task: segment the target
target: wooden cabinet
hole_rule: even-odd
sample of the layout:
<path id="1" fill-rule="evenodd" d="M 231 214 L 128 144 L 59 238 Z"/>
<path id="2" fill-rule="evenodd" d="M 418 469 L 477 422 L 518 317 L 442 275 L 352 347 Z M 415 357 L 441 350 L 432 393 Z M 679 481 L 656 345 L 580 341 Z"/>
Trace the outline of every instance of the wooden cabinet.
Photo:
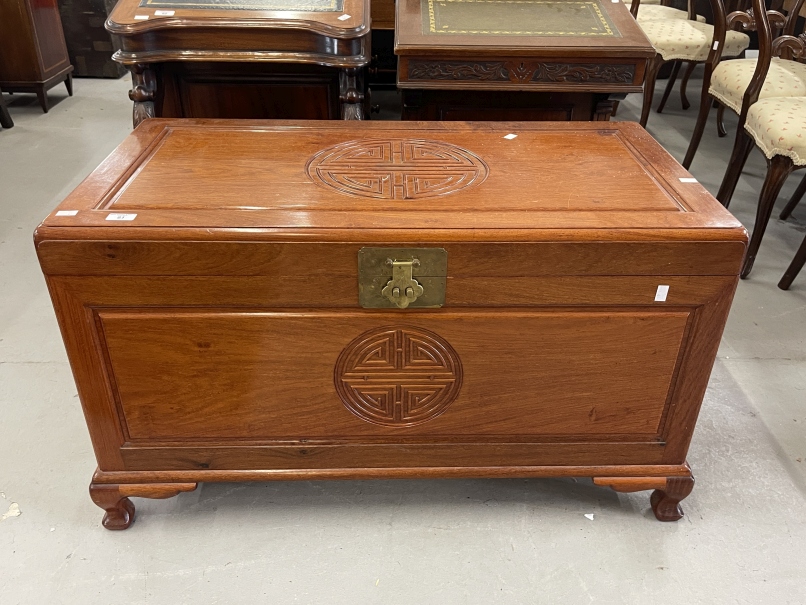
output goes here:
<path id="1" fill-rule="evenodd" d="M 64 81 L 68 91 L 72 97 L 72 75 L 73 67 L 69 62 L 57 0 L 3 0 L 0 4 L 0 87 L 6 92 L 35 92 L 44 111 L 48 112 L 47 90 Z"/>
<path id="2" fill-rule="evenodd" d="M 233 0 L 200 0 L 192 2 L 185 0 L 119 0 L 106 25 L 108 31 L 119 37 L 122 46 L 113 58 L 131 71 L 133 86 L 129 96 L 134 101 L 133 120 L 135 126 L 148 117 L 225 118 L 246 118 L 363 119 L 369 107 L 364 85 L 365 69 L 370 60 L 370 0 Z"/>
<path id="3" fill-rule="evenodd" d="M 36 231 L 36 247 L 53 299 L 99 464 L 90 490 L 110 529 L 128 528 L 135 512 L 127 496 L 168 497 L 207 481 L 334 478 L 587 476 L 618 491 L 655 490 L 651 505 L 660 520 L 675 520 L 694 482 L 685 458 L 746 250 L 746 230 L 637 124 L 460 123 L 190 121 L 146 120 Z"/>
<path id="4" fill-rule="evenodd" d="M 398 56 L 398 85 L 403 93 L 403 120 L 540 120 L 573 121 L 609 120 L 614 102 L 629 93 L 641 91 L 648 58 L 655 57 L 655 51 L 623 3 L 606 0 L 569 1 L 565 0 L 519 0 L 513 3 L 490 0 L 398 0 L 395 51 Z"/>

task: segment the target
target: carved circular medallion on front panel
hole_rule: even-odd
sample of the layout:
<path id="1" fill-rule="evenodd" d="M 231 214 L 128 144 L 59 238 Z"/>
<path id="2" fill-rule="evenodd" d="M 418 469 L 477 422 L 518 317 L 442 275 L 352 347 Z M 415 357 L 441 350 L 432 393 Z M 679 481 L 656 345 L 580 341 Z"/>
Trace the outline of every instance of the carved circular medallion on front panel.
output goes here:
<path id="1" fill-rule="evenodd" d="M 482 183 L 490 171 L 483 160 L 471 152 L 455 145 L 438 141 L 405 139 L 393 140 L 384 139 L 351 141 L 327 148 L 314 155 L 305 167 L 311 180 L 319 185 L 346 195 L 391 200 L 413 200 L 450 194 Z"/>
<path id="2" fill-rule="evenodd" d="M 424 423 L 442 414 L 458 396 L 462 382 L 462 366 L 458 355 L 448 342 L 435 333 L 416 327 L 389 326 L 369 331 L 354 339 L 341 353 L 335 367 L 335 385 L 337 393 L 347 409 L 363 420 L 376 424 L 395 427 L 408 427 Z"/>

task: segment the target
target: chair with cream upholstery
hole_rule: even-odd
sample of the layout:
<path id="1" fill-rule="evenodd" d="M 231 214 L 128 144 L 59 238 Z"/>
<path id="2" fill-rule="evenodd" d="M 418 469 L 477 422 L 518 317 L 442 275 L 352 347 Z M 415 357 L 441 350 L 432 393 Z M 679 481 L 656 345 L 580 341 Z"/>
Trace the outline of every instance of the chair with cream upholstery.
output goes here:
<path id="1" fill-rule="evenodd" d="M 742 129 L 738 132 L 734 152 L 719 193 L 733 192 L 742 167 L 754 144 L 762 151 L 767 159 L 768 169 L 761 191 L 753 230 L 741 274 L 745 279 L 751 271 L 775 202 L 784 182 L 793 171 L 806 167 L 806 96 L 758 98 L 770 72 L 774 57 L 785 55 L 798 59 L 806 59 L 806 33 L 797 37 L 784 35 L 773 40 L 768 14 L 762 0 L 753 0 L 755 21 L 759 42 L 759 56 L 756 67 L 745 92 L 744 103 L 749 107 Z M 786 274 L 794 279 L 790 270 L 795 269 L 800 256 L 800 252 Z M 783 212 L 791 212 L 794 205 L 791 201 Z M 782 287 L 789 285 L 782 278 Z M 717 196 L 719 200 L 730 199 Z"/>
<path id="2" fill-rule="evenodd" d="M 655 60 L 650 60 L 645 78 L 643 106 L 640 122 L 642 126 L 646 126 L 653 97 L 655 84 L 658 72 L 663 63 L 670 61 L 684 61 L 700 63 L 712 60 L 715 53 L 720 52 L 722 56 L 733 57 L 740 55 L 750 44 L 749 36 L 741 32 L 726 31 L 725 22 L 725 10 L 723 0 L 710 0 L 715 20 L 715 25 L 688 19 L 665 19 L 640 21 L 639 25 L 657 52 Z M 640 12 L 640 0 L 634 0 L 631 9 L 634 15 Z M 668 97 L 673 81 L 671 77 L 663 97 Z M 690 3 L 694 0 L 689 0 L 689 14 L 694 15 Z M 714 48 L 714 41 L 719 41 L 717 46 L 718 50 Z M 680 62 L 675 67 L 679 69 Z"/>
<path id="3" fill-rule="evenodd" d="M 746 91 L 756 69 L 757 59 L 751 58 L 722 61 L 718 53 L 706 67 L 706 72 L 710 72 L 710 85 L 703 88 L 701 103 L 696 125 L 685 157 L 682 164 L 686 169 L 690 167 L 702 137 L 713 101 L 717 101 L 719 105 L 717 120 L 719 137 L 727 135 L 722 122 L 722 115 L 726 106 L 740 116 L 739 130 L 743 126 L 749 106 L 744 103 Z M 787 57 L 783 58 L 774 57 L 771 62 L 768 73 L 759 95 L 759 99 L 778 97 L 806 96 L 806 64 L 800 63 Z M 777 11 L 767 11 L 772 34 L 792 35 L 795 29 L 798 13 L 806 0 L 796 0 L 796 4 L 786 17 Z M 756 25 L 751 11 L 736 11 L 727 16 L 727 27 L 740 24 L 747 30 L 756 30 Z"/>
<path id="4" fill-rule="evenodd" d="M 690 14 L 686 11 L 663 5 L 645 5 L 646 0 L 642 0 L 642 4 L 639 7 L 636 19 L 639 23 L 654 20 L 677 19 L 685 20 L 690 19 Z M 707 20 L 701 15 L 696 15 L 696 20 L 703 23 Z"/>
<path id="5" fill-rule="evenodd" d="M 750 107 L 744 127 L 746 131 L 768 160 L 768 170 L 761 193 L 755 223 L 742 273 L 743 278 L 748 276 L 751 270 L 774 205 L 781 188 L 789 175 L 795 170 L 806 168 L 806 97 L 778 97 L 759 100 Z M 802 56 L 806 57 L 806 37 L 804 37 Z"/>

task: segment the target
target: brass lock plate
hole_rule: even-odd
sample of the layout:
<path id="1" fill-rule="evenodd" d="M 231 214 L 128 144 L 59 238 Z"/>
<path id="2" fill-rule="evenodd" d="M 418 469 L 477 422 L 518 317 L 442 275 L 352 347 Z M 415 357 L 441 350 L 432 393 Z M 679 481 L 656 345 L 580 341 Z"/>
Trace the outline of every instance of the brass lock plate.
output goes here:
<path id="1" fill-rule="evenodd" d="M 447 279 L 447 251 L 442 248 L 385 248 L 364 247 L 359 250 L 358 257 L 359 285 L 359 304 L 365 308 L 437 308 L 444 305 Z"/>

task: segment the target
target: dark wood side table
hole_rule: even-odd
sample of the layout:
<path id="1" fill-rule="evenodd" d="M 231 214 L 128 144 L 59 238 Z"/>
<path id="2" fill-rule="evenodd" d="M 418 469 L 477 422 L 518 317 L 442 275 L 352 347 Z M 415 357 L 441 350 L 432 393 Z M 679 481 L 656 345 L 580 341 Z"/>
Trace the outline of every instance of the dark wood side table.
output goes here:
<path id="1" fill-rule="evenodd" d="M 130 97 L 134 103 L 134 126 L 149 117 L 363 119 L 365 114 L 364 68 L 370 60 L 369 0 L 120 0 L 106 24 L 108 31 L 121 37 L 122 47 L 113 57 L 131 71 L 133 82 Z"/>
<path id="2" fill-rule="evenodd" d="M 628 93 L 641 91 L 647 61 L 656 54 L 624 4 L 607 0 L 397 0 L 397 33 L 395 51 L 398 56 L 398 85 L 404 93 L 403 119 L 419 120 L 609 120 L 614 102 Z"/>
<path id="3" fill-rule="evenodd" d="M 68 93 L 72 97 L 72 77 L 73 67 L 69 62 L 57 0 L 1 0 L 0 5 L 0 36 L 3 59 L 0 63 L 0 86 L 7 92 L 19 92 L 36 93 L 43 110 L 47 113 L 49 106 L 46 92 L 61 82 L 65 83 Z"/>

